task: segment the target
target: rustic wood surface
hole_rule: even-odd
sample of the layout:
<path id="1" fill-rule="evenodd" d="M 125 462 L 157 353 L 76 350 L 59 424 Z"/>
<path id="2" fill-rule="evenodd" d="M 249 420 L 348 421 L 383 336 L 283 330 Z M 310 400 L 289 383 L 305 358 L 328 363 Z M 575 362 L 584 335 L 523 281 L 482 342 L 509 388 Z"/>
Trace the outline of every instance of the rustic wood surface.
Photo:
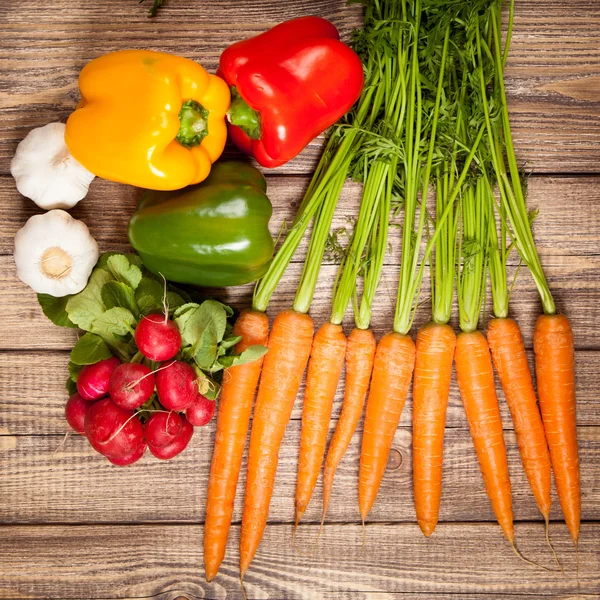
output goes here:
<path id="1" fill-rule="evenodd" d="M 345 0 L 170 0 L 154 20 L 146 18 L 147 7 L 132 0 L 4 0 L 0 14 L 0 301 L 3 310 L 0 340 L 0 598 L 154 598 L 162 600 L 193 598 L 242 598 L 236 566 L 241 500 L 238 496 L 226 562 L 214 584 L 204 582 L 202 566 L 202 525 L 214 424 L 196 433 L 188 449 L 174 461 L 161 462 L 148 457 L 126 470 L 109 465 L 79 436 L 66 437 L 63 415 L 68 354 L 77 334 L 56 328 L 43 317 L 32 291 L 16 279 L 11 254 L 14 233 L 38 208 L 17 193 L 8 167 L 17 144 L 30 128 L 66 118 L 78 100 L 76 74 L 87 61 L 105 52 L 135 46 L 185 54 L 214 70 L 222 49 L 233 41 L 260 32 L 284 19 L 314 13 L 333 20 L 346 38 L 360 22 L 360 6 L 345 7 Z M 550 573 L 519 562 L 503 539 L 487 500 L 455 383 L 449 405 L 442 508 L 435 536 L 426 541 L 415 524 L 411 485 L 410 398 L 398 429 L 386 474 L 364 535 L 357 516 L 357 479 L 360 427 L 340 468 L 327 525 L 316 547 L 321 494 L 319 485 L 299 533 L 300 550 L 293 548 L 291 530 L 301 408 L 299 397 L 284 441 L 267 532 L 245 583 L 249 598 L 322 599 L 387 598 L 442 599 L 600 598 L 600 342 L 597 333 L 600 290 L 600 6 L 596 0 L 518 0 L 507 79 L 518 159 L 529 172 L 529 204 L 541 210 L 535 225 L 536 240 L 558 305 L 573 321 L 577 351 L 578 418 L 582 474 L 582 522 L 579 583 L 576 579 L 575 555 L 554 494 L 550 533 L 567 573 Z M 87 199 L 71 212 L 88 223 L 102 250 L 128 251 L 126 226 L 139 194 L 133 188 L 96 180 Z M 524 554 L 552 568 L 552 557 L 545 543 L 543 524 L 525 480 L 508 411 L 500 394 L 513 490 L 517 543 Z M 298 158 L 268 175 L 269 193 L 274 206 L 273 233 L 293 216 L 323 143 L 318 139 Z M 382 286 L 374 311 L 373 328 L 379 336 L 390 328 L 398 269 L 398 229 L 392 229 Z M 521 324 L 528 349 L 540 305 L 530 276 L 520 272 L 510 309 Z M 330 292 L 336 268 L 330 261 L 323 267 L 311 315 L 319 324 L 328 318 Z M 302 264 L 303 246 L 273 299 L 270 315 L 291 304 Z M 341 229 L 356 213 L 360 186 L 347 184 L 333 226 Z M 238 307 L 248 304 L 252 286 L 216 291 L 218 296 Z M 414 326 L 428 319 L 428 284 Z M 338 415 L 343 389 L 340 385 L 334 411 Z"/>

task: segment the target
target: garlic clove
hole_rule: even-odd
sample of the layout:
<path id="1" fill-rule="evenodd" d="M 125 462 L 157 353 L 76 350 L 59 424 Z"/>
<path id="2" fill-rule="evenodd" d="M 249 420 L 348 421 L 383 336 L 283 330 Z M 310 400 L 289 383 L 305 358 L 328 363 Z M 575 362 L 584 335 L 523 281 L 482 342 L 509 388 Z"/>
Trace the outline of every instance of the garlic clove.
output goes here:
<path id="1" fill-rule="evenodd" d="M 11 173 L 15 179 L 18 191 L 35 202 L 42 209 L 71 208 L 86 196 L 94 175 L 82 166 L 70 153 L 64 139 L 66 124 L 56 122 L 32 130 L 19 144 L 10 165 Z"/>
<path id="2" fill-rule="evenodd" d="M 63 210 L 53 210 L 46 213 L 32 216 L 15 236 L 14 258 L 19 279 L 32 288 L 35 292 L 60 297 L 80 292 L 85 287 L 99 256 L 98 245 L 83 222 L 76 220 Z"/>

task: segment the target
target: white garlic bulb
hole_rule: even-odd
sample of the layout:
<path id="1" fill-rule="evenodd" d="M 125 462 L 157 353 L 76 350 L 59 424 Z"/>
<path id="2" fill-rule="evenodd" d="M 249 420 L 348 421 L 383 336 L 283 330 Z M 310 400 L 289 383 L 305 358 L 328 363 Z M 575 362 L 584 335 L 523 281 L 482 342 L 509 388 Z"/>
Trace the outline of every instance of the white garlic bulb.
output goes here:
<path id="1" fill-rule="evenodd" d="M 34 201 L 42 209 L 71 208 L 86 196 L 90 184 L 94 178 L 93 174 L 80 164 L 70 153 L 64 139 L 66 124 L 56 122 L 33 130 L 21 141 L 11 162 L 10 170 L 20 193 Z"/>
<path id="2" fill-rule="evenodd" d="M 36 292 L 59 297 L 80 292 L 86 285 L 99 256 L 98 245 L 83 222 L 76 220 L 63 210 L 53 210 L 46 213 L 32 216 L 15 236 L 14 258 L 19 279 L 29 286 Z"/>

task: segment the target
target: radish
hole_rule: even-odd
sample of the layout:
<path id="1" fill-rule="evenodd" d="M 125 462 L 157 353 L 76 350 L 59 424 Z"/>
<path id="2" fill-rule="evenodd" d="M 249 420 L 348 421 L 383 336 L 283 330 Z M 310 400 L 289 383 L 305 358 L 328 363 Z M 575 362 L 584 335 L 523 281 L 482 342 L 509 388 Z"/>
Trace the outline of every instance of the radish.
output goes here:
<path id="1" fill-rule="evenodd" d="M 123 363 L 116 368 L 112 374 L 109 386 L 109 394 L 114 403 L 121 408 L 129 410 L 134 410 L 146 402 L 153 395 L 155 384 L 155 380 L 154 375 L 148 367 L 142 364 L 134 363 Z"/>
<path id="2" fill-rule="evenodd" d="M 150 360 L 159 361 L 165 361 L 174 357 L 179 351 L 182 342 L 180 333 L 176 324 L 172 321 L 159 314 L 151 314 L 141 319 L 135 330 L 135 341 L 138 348 L 143 355 Z"/>
<path id="3" fill-rule="evenodd" d="M 136 462 L 141 459 L 146 450 L 147 446 L 146 442 L 143 440 L 139 447 L 131 454 L 125 457 L 121 458 L 108 458 L 109 462 L 116 465 L 120 466 L 124 466 L 132 464 Z"/>
<path id="4" fill-rule="evenodd" d="M 119 366 L 120 362 L 115 356 L 110 358 L 102 360 L 94 364 L 90 365 L 84 366 L 80 372 L 77 379 L 77 391 L 83 399 L 88 401 L 97 400 L 107 395 L 109 387 L 109 381 L 114 370 Z"/>
<path id="5" fill-rule="evenodd" d="M 175 361 L 162 365 L 156 374 L 156 387 L 159 399 L 164 408 L 168 410 L 182 411 L 189 407 L 193 402 L 197 393 L 196 374 L 193 368 L 188 364 L 182 361 Z"/>
<path id="6" fill-rule="evenodd" d="M 190 423 L 194 426 L 202 427 L 209 423 L 213 416 L 214 415 L 216 402 L 209 399 L 198 393 L 195 398 L 191 406 L 186 409 L 186 416 Z"/>
<path id="7" fill-rule="evenodd" d="M 75 393 L 68 400 L 65 407 L 65 416 L 68 423 L 75 432 L 85 436 L 85 429 L 84 425 L 85 417 L 89 408 L 94 404 L 89 401 L 84 400 L 79 393 Z"/>
<path id="8" fill-rule="evenodd" d="M 182 417 L 179 413 L 173 412 L 168 413 L 164 412 L 155 412 L 149 417 L 144 426 L 144 434 L 149 446 L 156 448 L 167 446 L 177 439 L 180 435 L 183 429 L 183 424 Z"/>
<path id="9" fill-rule="evenodd" d="M 143 428 L 141 422 L 134 412 L 119 407 L 108 397 L 93 404 L 88 411 L 85 418 L 85 432 L 93 448 L 100 453 L 110 458 L 122 458 L 132 455 L 139 447 L 143 440 Z"/>
<path id="10" fill-rule="evenodd" d="M 178 429 L 178 435 L 172 436 L 173 440 L 167 443 L 155 446 L 149 440 L 148 445 L 150 452 L 156 457 L 163 460 L 167 460 L 172 458 L 182 452 L 187 446 L 193 434 L 194 428 L 186 418 L 181 416 L 176 413 L 169 413 L 176 416 L 180 421 Z M 165 426 L 171 428 L 167 425 L 165 420 L 161 428 L 160 423 L 154 425 L 146 435 L 151 434 L 151 439 L 163 441 L 168 437 L 165 433 Z M 157 438 L 152 437 L 155 435 L 153 430 L 156 426 L 157 431 Z M 157 416 L 165 413 L 156 413 Z M 146 425 L 151 421 L 149 420 Z"/>

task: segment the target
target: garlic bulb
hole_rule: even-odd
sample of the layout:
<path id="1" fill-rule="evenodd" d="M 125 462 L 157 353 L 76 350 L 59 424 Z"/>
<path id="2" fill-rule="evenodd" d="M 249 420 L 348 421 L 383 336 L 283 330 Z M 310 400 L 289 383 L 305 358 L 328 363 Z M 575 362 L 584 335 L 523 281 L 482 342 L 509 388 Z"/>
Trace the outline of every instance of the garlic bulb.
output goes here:
<path id="1" fill-rule="evenodd" d="M 35 202 L 39 207 L 47 210 L 58 208 L 71 208 L 86 196 L 90 184 L 95 176 L 82 166 L 70 153 L 64 139 L 65 124 L 56 122 L 32 130 L 19 144 L 10 166 L 11 174 L 15 178 L 18 191 Z"/>
<path id="2" fill-rule="evenodd" d="M 63 210 L 53 210 L 46 213 L 32 216 L 15 236 L 14 258 L 19 279 L 37 292 L 59 297 L 80 292 L 86 285 L 99 256 L 98 245 L 83 222 L 76 220 Z"/>

